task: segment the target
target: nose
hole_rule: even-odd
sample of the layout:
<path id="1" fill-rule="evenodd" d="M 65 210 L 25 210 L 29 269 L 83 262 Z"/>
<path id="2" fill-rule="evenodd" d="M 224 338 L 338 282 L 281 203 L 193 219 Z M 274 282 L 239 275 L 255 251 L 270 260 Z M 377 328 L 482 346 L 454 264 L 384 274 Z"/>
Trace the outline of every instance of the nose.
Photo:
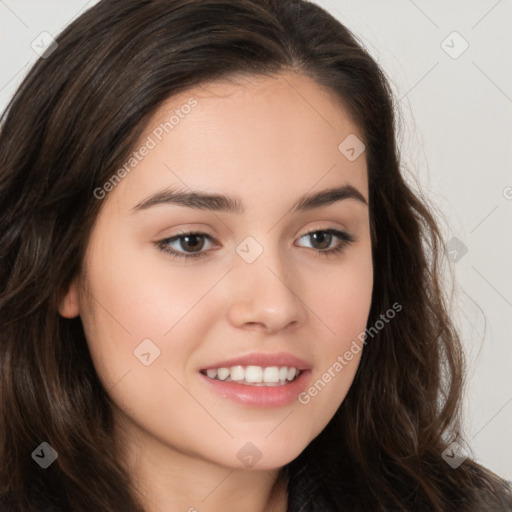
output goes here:
<path id="1" fill-rule="evenodd" d="M 297 274 L 291 264 L 285 265 L 279 251 L 266 249 L 253 263 L 248 263 L 242 259 L 237 262 L 235 268 L 231 273 L 231 301 L 228 313 L 229 321 L 238 328 L 260 329 L 269 334 L 288 329 L 296 328 L 305 323 L 307 316 L 307 310 Z"/>

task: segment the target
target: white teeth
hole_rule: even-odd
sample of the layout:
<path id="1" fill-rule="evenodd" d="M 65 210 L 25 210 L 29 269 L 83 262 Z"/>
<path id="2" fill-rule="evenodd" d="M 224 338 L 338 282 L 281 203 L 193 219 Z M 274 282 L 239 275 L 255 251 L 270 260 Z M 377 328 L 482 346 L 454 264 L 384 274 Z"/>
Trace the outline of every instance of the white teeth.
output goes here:
<path id="1" fill-rule="evenodd" d="M 288 381 L 294 380 L 301 372 L 293 367 L 280 367 L 276 366 L 268 367 L 255 366 L 253 365 L 245 367 L 241 365 L 237 365 L 229 368 L 207 369 L 205 374 L 210 378 L 230 382 L 235 382 L 252 385 L 283 385 Z"/>
<path id="2" fill-rule="evenodd" d="M 266 382 L 270 382 L 268 383 L 274 382 L 274 383 L 279 381 L 279 368 L 277 367 L 266 367 L 263 372 L 263 381 Z"/>
<path id="3" fill-rule="evenodd" d="M 290 367 L 287 372 L 287 380 L 293 380 L 296 375 L 297 370 L 295 368 L 291 367 Z"/>
<path id="4" fill-rule="evenodd" d="M 229 375 L 230 372 L 228 368 L 221 368 L 217 369 L 217 378 L 221 380 L 225 380 Z"/>
<path id="5" fill-rule="evenodd" d="M 240 381 L 244 380 L 245 374 L 245 372 L 243 366 L 234 366 L 230 368 L 230 376 L 233 381 Z"/>
<path id="6" fill-rule="evenodd" d="M 246 382 L 251 383 L 261 383 L 263 380 L 263 371 L 262 367 L 256 366 L 248 366 L 245 371 L 245 378 Z"/>

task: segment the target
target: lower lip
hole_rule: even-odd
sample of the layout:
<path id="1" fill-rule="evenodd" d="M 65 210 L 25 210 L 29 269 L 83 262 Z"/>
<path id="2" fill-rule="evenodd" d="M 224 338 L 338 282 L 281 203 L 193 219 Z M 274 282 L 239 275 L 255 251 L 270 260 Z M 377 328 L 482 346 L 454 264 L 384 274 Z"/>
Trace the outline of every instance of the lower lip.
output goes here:
<path id="1" fill-rule="evenodd" d="M 200 373 L 199 375 L 208 383 L 214 391 L 224 397 L 241 404 L 265 408 L 278 407 L 290 404 L 298 399 L 298 395 L 303 392 L 307 385 L 311 372 L 310 370 L 303 370 L 299 376 L 295 380 L 283 385 L 277 386 L 254 386 L 230 382 L 226 382 L 210 378 Z"/>

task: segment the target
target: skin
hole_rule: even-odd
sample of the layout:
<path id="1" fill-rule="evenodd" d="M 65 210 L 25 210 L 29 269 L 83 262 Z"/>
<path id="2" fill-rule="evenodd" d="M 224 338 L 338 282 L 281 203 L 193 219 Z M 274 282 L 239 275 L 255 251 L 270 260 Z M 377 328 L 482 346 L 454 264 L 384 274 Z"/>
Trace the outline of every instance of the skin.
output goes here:
<path id="1" fill-rule="evenodd" d="M 279 469 L 295 458 L 323 430 L 344 399 L 353 379 L 362 353 L 357 354 L 307 405 L 295 401 L 283 407 L 263 408 L 238 404 L 211 391 L 197 371 L 212 363 L 255 352 L 291 352 L 312 365 L 311 384 L 330 368 L 365 328 L 370 308 L 373 276 L 368 205 L 350 198 L 303 213 L 287 213 L 301 195 L 349 183 L 368 200 L 366 153 L 350 162 L 337 148 L 350 133 L 364 139 L 335 94 L 303 76 L 288 71 L 272 77 L 249 77 L 214 82 L 170 98 L 157 112 L 140 139 L 141 144 L 152 131 L 193 95 L 199 103 L 103 200 L 102 208 L 94 227 L 83 267 L 61 302 L 60 315 L 69 318 L 80 314 L 97 374 L 113 402 L 119 456 L 129 470 L 150 512 L 176 511 L 225 512 L 230 509 L 251 512 L 286 511 L 286 493 L 277 480 Z M 247 209 L 242 215 L 163 204 L 134 212 L 133 207 L 154 193 L 171 186 L 238 196 Z M 199 250 L 209 255 L 187 261 L 162 252 L 154 243 L 186 230 L 205 232 L 218 240 L 199 239 Z M 340 244 L 338 237 L 322 245 L 306 234 L 331 228 L 347 231 L 356 239 L 335 256 L 327 257 L 319 251 Z M 133 350 L 147 337 L 162 351 L 150 366 L 144 366 L 134 355 Z M 263 247 L 263 253 L 250 265 L 239 256 L 235 249 L 249 235 Z M 250 470 L 236 456 L 247 442 L 253 443 L 263 456 Z M 170 246 L 178 252 L 190 253 L 195 249 L 181 239 Z"/>

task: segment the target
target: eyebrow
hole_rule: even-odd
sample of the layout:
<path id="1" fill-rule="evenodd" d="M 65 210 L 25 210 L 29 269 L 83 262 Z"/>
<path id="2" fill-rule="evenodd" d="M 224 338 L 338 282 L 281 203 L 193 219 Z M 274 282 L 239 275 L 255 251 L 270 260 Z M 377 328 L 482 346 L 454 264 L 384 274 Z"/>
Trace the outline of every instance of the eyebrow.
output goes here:
<path id="1" fill-rule="evenodd" d="M 245 213 L 245 208 L 242 201 L 238 198 L 214 193 L 206 193 L 198 191 L 184 191 L 170 188 L 160 191 L 148 197 L 132 208 L 135 211 L 145 210 L 154 206 L 165 204 L 182 206 L 194 209 L 218 211 L 239 214 Z M 350 185 L 344 185 L 342 186 L 328 189 L 312 194 L 305 194 L 292 206 L 291 213 L 306 211 L 321 207 L 330 205 L 336 202 L 348 199 L 354 199 L 368 206 L 367 202 L 363 195 L 354 187 Z"/>

